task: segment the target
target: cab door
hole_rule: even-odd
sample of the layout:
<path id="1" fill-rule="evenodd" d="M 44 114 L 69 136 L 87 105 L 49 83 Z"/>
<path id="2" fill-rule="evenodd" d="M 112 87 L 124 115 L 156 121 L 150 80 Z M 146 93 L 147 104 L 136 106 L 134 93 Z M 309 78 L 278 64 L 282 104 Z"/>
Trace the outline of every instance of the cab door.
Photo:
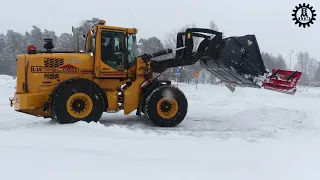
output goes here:
<path id="1" fill-rule="evenodd" d="M 125 69 L 125 65 L 127 60 L 126 54 L 125 39 L 125 32 L 120 30 L 114 29 L 108 29 L 102 28 L 99 29 L 95 40 L 96 45 L 95 64 L 96 62 L 95 69 L 95 76 L 102 78 L 119 78 L 126 77 Z"/>

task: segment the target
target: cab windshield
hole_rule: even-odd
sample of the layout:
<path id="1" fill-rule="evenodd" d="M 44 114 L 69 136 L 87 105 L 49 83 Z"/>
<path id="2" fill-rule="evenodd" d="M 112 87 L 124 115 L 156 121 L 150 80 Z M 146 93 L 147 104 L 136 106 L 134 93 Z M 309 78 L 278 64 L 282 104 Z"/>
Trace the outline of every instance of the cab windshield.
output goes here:
<path id="1" fill-rule="evenodd" d="M 118 32 L 115 32 L 103 30 L 102 32 L 101 30 L 101 58 L 102 62 L 113 67 L 117 69 L 122 69 L 127 63 L 126 68 L 130 68 L 132 66 L 136 63 L 136 57 L 135 59 L 136 53 L 136 34 L 126 34 Z M 95 56 L 96 52 L 96 35 L 94 31 L 91 31 L 89 37 L 88 35 L 89 47 L 86 52 L 92 52 Z M 108 47 L 112 45 L 111 49 Z M 112 56 L 107 56 L 111 54 L 112 54 Z M 117 55 L 115 57 L 114 54 L 115 54 Z"/>

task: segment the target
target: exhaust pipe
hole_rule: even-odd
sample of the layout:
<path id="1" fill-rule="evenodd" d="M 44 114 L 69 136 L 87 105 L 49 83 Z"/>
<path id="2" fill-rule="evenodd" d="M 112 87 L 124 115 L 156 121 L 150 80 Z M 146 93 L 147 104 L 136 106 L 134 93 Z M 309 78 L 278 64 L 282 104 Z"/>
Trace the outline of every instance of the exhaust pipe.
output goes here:
<path id="1" fill-rule="evenodd" d="M 74 39 L 74 50 L 75 52 L 79 52 L 79 34 L 76 28 L 72 26 L 72 30 Z"/>

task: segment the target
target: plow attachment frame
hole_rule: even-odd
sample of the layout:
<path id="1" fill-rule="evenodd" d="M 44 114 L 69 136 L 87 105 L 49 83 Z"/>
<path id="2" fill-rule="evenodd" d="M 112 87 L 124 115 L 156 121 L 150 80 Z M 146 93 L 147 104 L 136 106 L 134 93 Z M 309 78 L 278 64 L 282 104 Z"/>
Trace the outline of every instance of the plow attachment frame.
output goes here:
<path id="1" fill-rule="evenodd" d="M 292 90 L 296 85 L 301 76 L 301 72 L 297 72 L 282 70 L 273 70 L 272 75 L 267 77 L 268 72 L 265 67 L 255 35 L 236 36 L 225 38 L 223 38 L 222 33 L 211 29 L 193 28 L 189 28 L 184 32 L 179 32 L 177 35 L 176 49 L 167 49 L 151 54 L 144 54 L 140 56 L 143 60 L 152 62 L 150 67 L 154 72 L 161 73 L 169 68 L 190 65 L 194 64 L 200 61 L 200 65 L 218 78 L 227 85 L 236 85 L 247 87 L 261 88 L 262 86 L 266 89 L 276 90 L 282 92 L 286 92 Z M 152 58 L 172 53 L 175 52 L 175 56 L 161 61 L 155 60 L 151 60 Z M 193 37 L 203 38 L 198 47 L 195 51 Z M 280 79 L 274 79 L 280 74 L 291 76 L 288 80 Z M 261 86 L 258 81 L 261 83 L 261 78 L 267 81 L 263 81 Z"/>
<path id="2" fill-rule="evenodd" d="M 179 32 L 177 35 L 176 49 L 170 49 L 164 50 L 151 54 L 147 54 L 140 56 L 146 60 L 155 57 L 171 53 L 175 50 L 175 57 L 159 61 L 152 60 L 151 67 L 154 72 L 160 73 L 164 71 L 168 68 L 190 65 L 194 64 L 200 61 L 200 65 L 222 81 L 223 82 L 233 84 L 240 84 L 243 86 L 261 88 L 259 85 L 254 82 L 254 78 L 258 76 L 262 76 L 266 73 L 268 73 L 265 68 L 260 52 L 258 44 L 254 35 L 249 35 L 238 37 L 223 38 L 222 33 L 211 29 L 193 28 L 189 28 L 184 32 Z M 196 51 L 194 45 L 194 37 L 200 38 L 204 39 L 199 44 Z"/>

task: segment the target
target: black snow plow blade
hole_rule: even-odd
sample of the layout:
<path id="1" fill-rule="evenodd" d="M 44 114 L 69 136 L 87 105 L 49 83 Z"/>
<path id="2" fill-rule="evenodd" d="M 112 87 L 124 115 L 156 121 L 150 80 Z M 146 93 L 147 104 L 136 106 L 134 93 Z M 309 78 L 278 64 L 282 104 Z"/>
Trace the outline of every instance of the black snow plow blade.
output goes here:
<path id="1" fill-rule="evenodd" d="M 254 82 L 255 77 L 262 76 L 267 72 L 264 65 L 256 39 L 254 35 L 245 35 L 247 36 L 235 37 L 231 37 L 221 40 L 217 47 L 212 52 L 211 56 L 205 56 L 200 59 L 201 66 L 205 68 L 216 77 L 222 81 L 226 83 L 242 85 L 242 86 L 261 87 Z M 209 45 L 208 49 L 211 47 Z"/>
<path id="2" fill-rule="evenodd" d="M 222 33 L 211 29 L 190 28 L 183 32 L 177 33 L 177 42 L 176 49 L 167 49 L 151 54 L 145 54 L 139 57 L 145 60 L 149 60 L 155 57 L 173 53 L 174 51 L 176 52 L 175 57 L 159 61 L 151 60 L 151 69 L 155 72 L 161 73 L 162 72 L 169 68 L 181 66 L 192 65 L 200 61 L 200 65 L 211 73 L 227 86 L 233 92 L 235 86 L 252 87 L 261 88 L 261 87 L 278 90 L 285 90 L 296 89 L 295 88 L 300 76 L 294 76 L 294 78 L 282 78 L 283 80 L 279 80 L 280 76 L 276 79 L 272 76 L 269 76 L 264 64 L 255 35 L 236 36 L 225 38 L 222 37 Z M 296 72 L 285 70 L 275 70 L 275 72 L 284 72 L 280 75 L 290 77 Z M 194 37 L 203 38 L 196 50 L 194 46 Z"/>
<path id="3" fill-rule="evenodd" d="M 267 72 L 264 65 L 255 35 L 249 35 L 234 37 L 222 38 L 222 34 L 223 33 L 208 29 L 190 28 L 183 32 L 177 33 L 177 45 L 175 58 L 159 61 L 153 61 L 151 67 L 154 72 L 162 72 L 167 68 L 196 64 L 199 60 L 202 67 L 207 69 L 211 73 L 223 82 L 233 84 L 252 87 L 261 87 L 256 83 L 254 82 L 255 78 L 263 75 Z M 149 55 L 147 58 L 150 58 L 172 53 L 173 49 L 167 49 Z M 194 41 L 193 37 L 203 38 L 196 51 L 194 53 Z"/>

